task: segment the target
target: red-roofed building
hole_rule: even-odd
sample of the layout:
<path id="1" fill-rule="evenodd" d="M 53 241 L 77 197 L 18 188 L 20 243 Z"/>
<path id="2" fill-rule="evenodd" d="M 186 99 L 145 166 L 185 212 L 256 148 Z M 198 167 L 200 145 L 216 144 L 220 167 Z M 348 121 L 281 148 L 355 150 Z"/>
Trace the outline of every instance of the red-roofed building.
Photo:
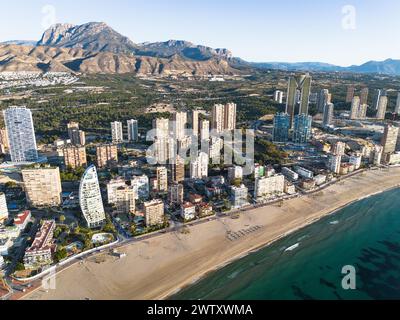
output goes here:
<path id="1" fill-rule="evenodd" d="M 15 219 L 14 220 L 14 225 L 18 227 L 21 231 L 25 229 L 31 218 L 31 211 L 27 210 L 26 211 L 19 213 Z"/>
<path id="2" fill-rule="evenodd" d="M 29 248 L 26 249 L 24 259 L 24 264 L 27 269 L 48 265 L 52 263 L 52 256 L 56 250 L 56 246 L 53 239 L 53 234 L 56 224 L 54 220 L 48 220 L 43 222 L 41 227 L 39 231 L 38 231 L 32 244 Z"/>

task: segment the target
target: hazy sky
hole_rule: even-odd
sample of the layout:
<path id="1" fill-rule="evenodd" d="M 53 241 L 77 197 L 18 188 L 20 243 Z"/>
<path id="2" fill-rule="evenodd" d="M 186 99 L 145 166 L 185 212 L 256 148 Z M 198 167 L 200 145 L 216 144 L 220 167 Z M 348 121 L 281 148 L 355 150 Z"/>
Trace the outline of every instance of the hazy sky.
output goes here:
<path id="1" fill-rule="evenodd" d="M 72 0 L 13 0 L 2 2 L 0 6 L 0 41 L 20 39 L 38 40 L 47 25 L 52 22 L 67 22 L 77 24 L 93 21 L 104 21 L 119 32 L 131 38 L 134 42 L 161 41 L 172 39 L 185 40 L 217 48 L 221 47 L 230 49 L 234 55 L 250 61 L 286 61 L 290 62 L 317 61 L 343 65 L 360 64 L 369 60 L 400 59 L 399 33 L 400 29 L 400 0 L 228 0 Z M 54 7 L 56 15 L 52 15 L 49 5 Z"/>

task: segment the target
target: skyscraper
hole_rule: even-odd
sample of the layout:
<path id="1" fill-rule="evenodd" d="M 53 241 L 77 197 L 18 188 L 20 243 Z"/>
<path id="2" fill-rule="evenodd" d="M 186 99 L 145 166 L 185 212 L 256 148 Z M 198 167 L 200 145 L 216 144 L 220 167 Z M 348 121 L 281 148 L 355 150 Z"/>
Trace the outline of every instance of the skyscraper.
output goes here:
<path id="1" fill-rule="evenodd" d="M 330 94 L 328 89 L 323 89 L 319 92 L 318 96 L 317 105 L 318 112 L 323 112 L 324 110 L 325 105 L 331 103 L 331 94 Z"/>
<path id="2" fill-rule="evenodd" d="M 160 192 L 167 192 L 168 190 L 168 171 L 166 167 L 158 167 L 156 170 L 156 176 L 157 186 L 157 190 Z"/>
<path id="3" fill-rule="evenodd" d="M 1 154 L 5 154 L 8 152 L 9 148 L 9 145 L 7 131 L 4 127 L 4 129 L 0 129 L 0 152 Z"/>
<path id="4" fill-rule="evenodd" d="M 366 118 L 367 106 L 365 105 L 361 105 L 360 101 L 361 101 L 359 96 L 354 96 L 353 100 L 352 101 L 350 119 L 353 120 L 359 120 L 364 119 Z"/>
<path id="5" fill-rule="evenodd" d="M 289 138 L 290 122 L 290 117 L 288 114 L 284 113 L 277 113 L 274 118 L 273 139 L 274 142 L 280 142 L 285 143 L 283 142 L 288 142 Z"/>
<path id="6" fill-rule="evenodd" d="M 184 192 L 184 186 L 181 184 L 172 184 L 169 188 L 169 192 L 168 199 L 170 204 L 179 204 L 177 205 L 183 204 Z"/>
<path id="7" fill-rule="evenodd" d="M 80 124 L 75 122 L 71 122 L 67 124 L 68 134 L 70 140 L 73 145 L 79 145 L 84 146 L 86 143 L 86 136 L 84 131 L 80 130 L 79 125 Z"/>
<path id="8" fill-rule="evenodd" d="M 374 104 L 375 109 L 378 110 L 379 106 L 379 102 L 382 95 L 383 96 L 387 94 L 383 91 L 385 90 L 378 89 L 377 88 L 376 93 Z"/>
<path id="9" fill-rule="evenodd" d="M 219 133 L 224 131 L 224 120 L 225 122 L 224 114 L 225 106 L 221 104 L 215 104 L 212 109 L 212 121 L 211 126 L 212 124 L 212 129 L 215 130 Z"/>
<path id="10" fill-rule="evenodd" d="M 304 114 L 299 114 L 301 115 L 296 115 L 294 121 L 293 142 L 295 143 L 302 144 L 307 143 L 311 137 L 312 123 L 312 116 L 311 116 Z"/>
<path id="11" fill-rule="evenodd" d="M 83 215 L 86 221 L 89 228 L 96 228 L 100 227 L 105 223 L 106 219 L 98 178 L 96 167 L 92 165 L 86 171 L 83 176 L 80 184 L 79 197 L 80 204 Z"/>
<path id="12" fill-rule="evenodd" d="M 363 105 L 368 105 L 368 101 L 369 89 L 366 87 L 361 90 L 360 99 L 360 104 Z"/>
<path id="13" fill-rule="evenodd" d="M 9 214 L 7 204 L 6 197 L 4 193 L 0 193 L 0 224 L 4 223 L 4 221 L 8 219 Z"/>
<path id="14" fill-rule="evenodd" d="M 178 155 L 175 160 L 175 163 L 171 165 L 172 169 L 171 171 L 172 173 L 172 181 L 175 183 L 179 183 L 184 181 L 185 179 L 185 161 Z"/>
<path id="15" fill-rule="evenodd" d="M 237 111 L 237 105 L 233 103 L 227 103 L 224 108 L 224 130 L 230 130 L 228 131 L 234 130 L 236 129 Z"/>
<path id="16" fill-rule="evenodd" d="M 8 135 L 9 148 L 10 148 L 11 161 L 16 163 L 25 162 L 34 162 L 38 160 L 37 148 L 32 116 L 31 111 L 25 107 L 11 107 L 3 111 L 6 128 Z"/>
<path id="17" fill-rule="evenodd" d="M 395 112 L 397 115 L 400 115 L 400 92 L 398 92 L 397 99 L 396 103 Z"/>
<path id="18" fill-rule="evenodd" d="M 62 202 L 61 193 L 62 195 L 62 189 L 61 185 L 60 172 L 59 168 L 51 168 L 50 166 L 43 168 L 38 167 L 31 169 L 25 169 L 21 171 L 22 175 L 28 202 L 31 206 L 38 207 L 51 207 L 60 206 Z"/>
<path id="19" fill-rule="evenodd" d="M 333 120 L 334 112 L 334 104 L 332 103 L 328 103 L 324 105 L 323 120 L 323 125 L 326 127 L 331 125 Z"/>
<path id="20" fill-rule="evenodd" d="M 191 161 L 190 168 L 191 179 L 202 179 L 206 177 L 208 177 L 208 173 L 209 157 L 206 153 L 202 152 L 199 152 L 197 159 Z"/>
<path id="21" fill-rule="evenodd" d="M 292 126 L 294 117 L 296 109 L 297 104 L 297 95 L 300 91 L 300 101 L 299 110 L 298 114 L 303 114 L 308 115 L 309 102 L 311 90 L 312 77 L 307 73 L 306 75 L 302 75 L 289 78 L 289 82 L 287 96 L 286 109 L 286 113 L 288 113 L 290 117 L 291 128 Z"/>
<path id="22" fill-rule="evenodd" d="M 112 122 L 111 125 L 112 139 L 113 143 L 119 143 L 123 142 L 123 127 L 121 122 L 119 122 L 115 121 L 117 122 Z"/>
<path id="23" fill-rule="evenodd" d="M 193 135 L 198 136 L 199 136 L 199 111 L 197 110 L 193 110 L 191 114 L 191 122 L 193 133 Z"/>
<path id="24" fill-rule="evenodd" d="M 386 113 L 387 109 L 388 101 L 388 97 L 386 96 L 381 95 L 379 99 L 377 113 L 376 118 L 382 120 L 386 119 L 385 118 Z"/>
<path id="25" fill-rule="evenodd" d="M 139 137 L 138 130 L 138 121 L 133 119 L 127 121 L 128 135 L 128 141 L 133 142 L 137 142 Z"/>
<path id="26" fill-rule="evenodd" d="M 201 140 L 209 140 L 210 136 L 210 122 L 207 120 L 201 120 L 200 125 L 200 134 Z"/>
<path id="27" fill-rule="evenodd" d="M 174 134 L 174 138 L 178 140 L 182 140 L 186 135 L 185 131 L 186 129 L 188 120 L 187 119 L 187 113 L 185 112 L 176 112 L 173 116 L 173 123 L 172 123 Z"/>
<path id="28" fill-rule="evenodd" d="M 354 97 L 355 92 L 355 88 L 354 85 L 352 85 L 348 87 L 347 92 L 346 99 L 346 103 L 348 103 L 352 102 L 352 101 Z"/>
<path id="29" fill-rule="evenodd" d="M 385 161 L 388 155 L 395 152 L 396 150 L 396 146 L 399 133 L 399 128 L 388 124 L 385 127 L 381 142 L 381 144 L 383 147 L 383 160 Z"/>
<path id="30" fill-rule="evenodd" d="M 283 102 L 283 100 L 284 92 L 282 91 L 277 90 L 276 92 L 275 90 L 274 97 L 274 101 L 280 104 L 284 103 Z"/>

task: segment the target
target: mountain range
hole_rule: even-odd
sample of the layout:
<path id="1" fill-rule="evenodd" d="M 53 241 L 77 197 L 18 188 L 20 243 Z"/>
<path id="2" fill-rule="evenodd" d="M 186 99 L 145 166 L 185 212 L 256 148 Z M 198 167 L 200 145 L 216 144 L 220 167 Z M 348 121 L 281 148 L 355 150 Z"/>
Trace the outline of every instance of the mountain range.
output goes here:
<path id="1" fill-rule="evenodd" d="M 39 41 L 20 40 L 8 41 L 0 44 L 0 71 L 57 71 L 91 73 L 133 73 L 144 75 L 176 76 L 181 75 L 233 75 L 248 73 L 249 69 L 276 69 L 296 71 L 339 72 L 374 73 L 393 75 L 400 75 L 400 60 L 371 61 L 359 66 L 343 67 L 317 62 L 291 63 L 277 62 L 255 63 L 248 62 L 236 57 L 227 49 L 220 48 L 216 49 L 181 40 L 170 40 L 165 42 L 145 43 L 136 43 L 116 31 L 103 22 L 92 22 L 81 25 L 63 24 L 56 24 L 45 31 Z"/>

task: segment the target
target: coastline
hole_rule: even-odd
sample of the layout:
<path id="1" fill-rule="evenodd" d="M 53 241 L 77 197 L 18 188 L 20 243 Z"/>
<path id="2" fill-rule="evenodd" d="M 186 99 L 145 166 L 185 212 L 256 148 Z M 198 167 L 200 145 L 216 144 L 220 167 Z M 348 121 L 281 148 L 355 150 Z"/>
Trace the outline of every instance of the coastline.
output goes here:
<path id="1" fill-rule="evenodd" d="M 255 248 L 250 249 L 227 261 L 207 271 L 196 279 L 189 283 L 184 284 L 178 287 L 174 291 L 165 294 L 159 297 L 155 298 L 155 300 L 166 300 L 170 298 L 176 294 L 206 278 L 206 277 L 214 272 L 218 271 L 231 264 L 251 254 L 267 248 L 277 242 L 293 234 L 302 230 L 311 225 L 320 221 L 325 218 L 335 215 L 336 213 L 350 205 L 371 197 L 393 190 L 400 188 L 400 183 L 398 186 L 390 187 L 390 188 L 373 193 L 352 201 L 346 204 L 334 209 L 330 212 L 324 215 L 322 215 L 291 230 L 286 233 L 279 236 L 267 243 L 259 246 Z"/>
<path id="2" fill-rule="evenodd" d="M 259 250 L 330 215 L 355 202 L 399 187 L 400 181 L 400 168 L 393 168 L 389 170 L 371 171 L 350 178 L 325 189 L 322 195 L 309 195 L 286 201 L 283 207 L 279 208 L 273 205 L 248 211 L 237 220 L 226 218 L 190 228 L 191 235 L 175 234 L 163 235 L 145 242 L 131 244 L 121 248 L 129 257 L 123 261 L 117 261 L 110 259 L 100 264 L 90 259 L 57 275 L 57 289 L 49 292 L 39 291 L 29 294 L 25 299 L 41 299 L 45 300 L 70 299 L 75 300 L 87 298 L 99 300 L 108 299 L 148 299 L 157 300 L 166 299 L 188 286 L 199 281 L 211 273 L 251 253 Z M 232 243 L 226 239 L 226 232 L 242 230 L 253 225 L 261 226 L 260 230 Z"/>

